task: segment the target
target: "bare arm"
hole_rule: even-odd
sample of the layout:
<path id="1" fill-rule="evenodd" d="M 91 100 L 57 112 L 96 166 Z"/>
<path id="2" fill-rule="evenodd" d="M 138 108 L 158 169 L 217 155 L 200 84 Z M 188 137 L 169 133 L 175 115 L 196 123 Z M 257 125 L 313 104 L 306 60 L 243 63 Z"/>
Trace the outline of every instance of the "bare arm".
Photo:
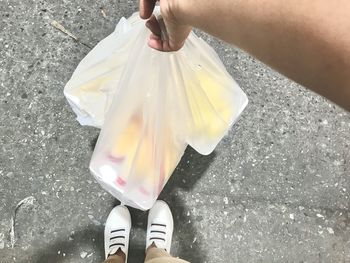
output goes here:
<path id="1" fill-rule="evenodd" d="M 215 1 L 203 0 L 161 0 L 162 13 L 170 27 L 169 38 L 174 44 L 169 46 L 180 47 L 188 33 L 183 33 L 187 26 L 197 27 L 246 51 L 293 80 L 330 99 L 350 111 L 350 0 L 307 0 L 219 0 Z M 149 44 L 155 48 L 163 50 L 159 43 L 163 41 L 159 39 L 153 39 Z"/>

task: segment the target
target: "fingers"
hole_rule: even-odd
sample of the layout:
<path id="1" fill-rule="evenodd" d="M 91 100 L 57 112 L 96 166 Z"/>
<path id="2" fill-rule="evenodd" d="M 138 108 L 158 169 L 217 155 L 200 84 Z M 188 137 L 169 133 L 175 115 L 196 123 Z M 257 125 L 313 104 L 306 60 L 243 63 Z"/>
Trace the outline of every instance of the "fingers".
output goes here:
<path id="1" fill-rule="evenodd" d="M 182 27 L 182 26 L 178 29 L 182 32 L 174 36 L 171 34 L 167 34 L 168 38 L 165 39 L 161 37 L 160 27 L 156 19 L 154 23 L 153 21 L 148 25 L 146 24 L 148 28 L 152 31 L 152 33 L 148 42 L 148 44 L 150 47 L 160 51 L 167 52 L 177 51 L 181 49 L 183 46 L 187 37 L 191 30 L 191 28 L 189 27 Z M 180 38 L 175 38 L 178 37 Z"/>
<path id="2" fill-rule="evenodd" d="M 179 50 L 182 46 L 180 47 L 176 50 L 172 49 L 169 44 L 169 40 L 162 40 L 160 37 L 153 34 L 152 33 L 149 39 L 148 44 L 150 47 L 159 51 L 166 52 L 171 52 Z"/>
<path id="3" fill-rule="evenodd" d="M 151 33 L 148 43 L 149 46 L 157 50 L 161 51 L 168 52 L 172 51 L 169 46 L 168 36 L 166 30 L 163 19 L 161 18 L 157 19 L 153 14 L 150 19 L 146 22 L 146 27 L 150 29 Z"/>
<path id="4" fill-rule="evenodd" d="M 153 34 L 152 33 L 149 39 L 148 44 L 151 48 L 161 51 L 165 51 L 163 49 L 163 41 L 160 39 L 161 38 Z"/>
<path id="5" fill-rule="evenodd" d="M 191 27 L 190 27 L 186 25 L 180 25 L 176 23 L 172 23 L 171 21 L 164 21 L 166 22 L 166 26 L 168 33 L 168 41 L 169 49 L 172 51 L 176 51 L 182 48 L 187 38 L 191 31 Z"/>
<path id="6" fill-rule="evenodd" d="M 146 22 L 146 27 L 155 35 L 160 37 L 161 35 L 161 29 L 159 24 L 155 16 L 153 14 L 150 19 Z"/>
<path id="7" fill-rule="evenodd" d="M 140 0 L 139 3 L 140 17 L 143 19 L 147 19 L 151 16 L 154 9 L 155 5 L 157 1 L 158 0 Z"/>
<path id="8" fill-rule="evenodd" d="M 180 24 L 176 20 L 171 14 L 169 6 L 166 5 L 166 2 L 161 2 L 162 6 L 161 7 L 162 12 L 162 16 L 159 20 L 152 14 L 157 0 L 140 0 L 140 17 L 144 19 L 149 19 L 146 23 L 147 28 L 149 28 L 152 33 L 148 43 L 150 47 L 158 50 L 167 52 L 176 51 L 182 48 L 192 28 L 186 25 Z"/>

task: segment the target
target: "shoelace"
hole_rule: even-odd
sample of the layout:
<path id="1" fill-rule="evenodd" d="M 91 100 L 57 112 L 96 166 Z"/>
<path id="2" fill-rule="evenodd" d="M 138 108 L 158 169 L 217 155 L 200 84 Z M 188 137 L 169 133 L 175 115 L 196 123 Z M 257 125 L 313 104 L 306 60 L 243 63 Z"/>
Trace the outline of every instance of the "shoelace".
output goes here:
<path id="1" fill-rule="evenodd" d="M 159 240 L 164 242 L 165 245 L 166 239 L 166 228 L 167 228 L 165 224 L 156 223 L 152 223 L 150 229 L 150 233 L 149 238 L 152 244 L 152 240 L 153 241 Z"/>
<path id="2" fill-rule="evenodd" d="M 121 247 L 125 248 L 125 242 L 126 236 L 125 238 L 126 233 L 125 229 L 115 229 L 117 230 L 113 230 L 110 232 L 111 236 L 109 242 L 109 249 L 111 252 L 110 251 L 109 255 L 115 247 Z"/>

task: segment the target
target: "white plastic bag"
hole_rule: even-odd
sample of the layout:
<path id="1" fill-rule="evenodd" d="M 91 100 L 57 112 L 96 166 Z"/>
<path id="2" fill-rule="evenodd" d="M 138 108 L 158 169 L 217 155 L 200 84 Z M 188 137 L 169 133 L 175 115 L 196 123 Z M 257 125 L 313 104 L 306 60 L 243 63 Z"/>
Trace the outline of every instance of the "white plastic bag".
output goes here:
<path id="1" fill-rule="evenodd" d="M 116 27 L 116 31 L 97 45 L 79 65 L 65 89 L 65 94 L 78 116 L 79 123 L 103 127 L 90 163 L 90 170 L 103 187 L 123 203 L 144 210 L 151 208 L 179 161 L 188 143 L 201 154 L 210 154 L 218 143 L 237 119 L 247 104 L 247 97 L 228 73 L 214 50 L 192 32 L 183 47 L 179 52 L 165 53 L 148 48 L 147 41 L 150 34 L 143 21 L 135 14 L 127 20 L 122 18 Z"/>
<path id="2" fill-rule="evenodd" d="M 87 125 L 101 128 L 104 122 L 104 118 L 110 106 L 113 96 L 116 91 L 119 80 L 128 59 L 129 54 L 132 50 L 130 46 L 132 42 L 132 38 L 129 39 L 125 34 L 129 33 L 135 24 L 140 22 L 137 12 L 128 19 L 122 18 L 117 25 L 115 31 L 96 45 L 79 64 L 68 83 L 65 85 L 64 93 L 73 110 L 77 114 L 77 119 L 81 125 Z"/>

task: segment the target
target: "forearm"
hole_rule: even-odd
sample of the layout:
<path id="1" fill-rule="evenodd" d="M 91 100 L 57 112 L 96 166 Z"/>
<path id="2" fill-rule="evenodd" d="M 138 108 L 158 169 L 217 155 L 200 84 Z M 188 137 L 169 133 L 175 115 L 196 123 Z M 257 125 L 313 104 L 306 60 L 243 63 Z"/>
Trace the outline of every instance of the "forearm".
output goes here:
<path id="1" fill-rule="evenodd" d="M 331 1 L 325 0 L 291 0 L 287 1 L 275 0 L 219 0 L 215 1 L 203 0 L 185 0 L 180 2 L 179 6 L 174 10 L 179 10 L 176 14 L 178 20 L 203 30 L 241 48 L 292 79 L 334 101 L 350 111 L 350 19 L 349 15 L 350 1 L 346 0 Z"/>

